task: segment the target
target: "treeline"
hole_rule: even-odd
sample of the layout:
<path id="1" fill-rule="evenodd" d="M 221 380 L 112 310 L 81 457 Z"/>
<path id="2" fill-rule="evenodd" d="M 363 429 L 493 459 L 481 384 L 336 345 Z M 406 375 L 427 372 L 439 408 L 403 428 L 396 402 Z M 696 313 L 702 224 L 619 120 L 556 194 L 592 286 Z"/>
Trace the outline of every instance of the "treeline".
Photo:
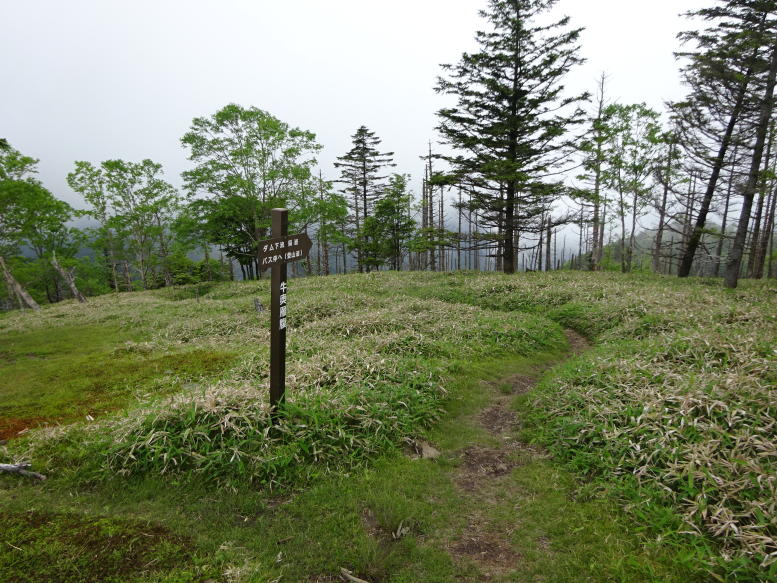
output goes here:
<path id="1" fill-rule="evenodd" d="M 393 152 L 383 151 L 380 138 L 363 125 L 353 133 L 351 148 L 336 160 L 339 176 L 327 179 L 314 170 L 320 146 L 312 132 L 291 127 L 261 109 L 230 104 L 209 117 L 196 118 L 181 140 L 193 167 L 182 174 L 182 192 L 163 179 L 162 165 L 152 161 L 77 161 L 66 180 L 83 198 L 86 210 L 75 210 L 51 194 L 35 177 L 37 161 L 0 142 L 0 264 L 6 284 L 5 306 L 29 307 L 70 297 L 226 279 L 260 277 L 256 244 L 269 235 L 271 208 L 288 207 L 291 229 L 307 232 L 316 242 L 310 258 L 294 269 L 310 274 L 397 269 L 549 270 L 559 268 L 649 270 L 661 273 L 725 276 L 726 286 L 735 287 L 739 278 L 775 276 L 774 220 L 777 203 L 777 130 L 774 123 L 774 91 L 777 72 L 777 0 L 718 0 L 714 7 L 687 14 L 702 26 L 680 35 L 683 50 L 677 54 L 688 96 L 658 112 L 644 104 L 621 104 L 609 99 L 603 74 L 593 95 L 567 93 L 564 83 L 567 73 L 581 62 L 578 30 L 565 17 L 549 24 L 543 14 L 556 3 L 552 0 L 492 0 L 482 14 L 487 26 L 476 35 L 477 49 L 443 68 L 435 90 L 452 98 L 453 105 L 438 111 L 438 148 L 430 145 L 422 157 L 423 179 L 419 197 L 409 191 L 409 174 L 394 172 Z M 92 226 L 79 230 L 70 226 L 76 217 L 88 217 Z"/>
<path id="2" fill-rule="evenodd" d="M 653 271 L 680 275 L 724 275 L 726 287 L 736 287 L 739 278 L 774 276 L 774 225 L 776 198 L 777 146 L 774 119 L 774 94 L 777 65 L 777 4 L 773 1 L 719 0 L 714 7 L 688 13 L 707 26 L 680 35 L 685 50 L 675 54 L 682 61 L 681 75 L 688 92 L 683 100 L 667 104 L 668 124 L 661 126 L 659 113 L 642 105 L 606 105 L 604 77 L 599 84 L 595 114 L 589 122 L 589 138 L 583 141 L 586 188 L 580 194 L 581 250 L 590 269 L 597 269 L 602 258 L 607 210 L 614 214 L 619 224 L 618 253 L 623 271 L 631 270 L 637 227 L 643 215 L 655 220 L 650 252 Z"/>

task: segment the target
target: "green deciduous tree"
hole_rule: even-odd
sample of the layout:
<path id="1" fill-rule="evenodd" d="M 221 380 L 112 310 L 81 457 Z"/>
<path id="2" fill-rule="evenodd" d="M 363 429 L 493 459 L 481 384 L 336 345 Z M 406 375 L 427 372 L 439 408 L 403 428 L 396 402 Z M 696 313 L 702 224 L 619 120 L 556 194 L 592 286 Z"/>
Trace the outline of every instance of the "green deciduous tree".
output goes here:
<path id="1" fill-rule="evenodd" d="M 607 165 L 604 175 L 605 183 L 616 192 L 616 207 L 621 226 L 621 250 L 622 272 L 631 272 L 638 218 L 644 214 L 651 201 L 651 185 L 649 180 L 660 160 L 660 144 L 662 137 L 659 121 L 660 114 L 643 104 L 620 105 L 614 104 L 606 108 L 604 114 L 608 128 L 607 133 L 609 137 L 605 146 L 605 154 Z M 627 218 L 630 218 L 630 226 L 627 232 Z"/>
<path id="2" fill-rule="evenodd" d="M 607 142 L 611 139 L 611 127 L 608 122 L 607 107 L 605 96 L 605 88 L 606 76 L 602 74 L 599 81 L 595 104 L 595 111 L 589 118 L 590 130 L 579 144 L 582 157 L 581 173 L 576 177 L 586 186 L 573 191 L 573 197 L 589 204 L 593 207 L 592 220 L 592 240 L 589 265 L 590 271 L 597 271 L 602 257 L 604 228 L 606 217 L 607 199 L 605 185 L 605 174 L 607 159 L 605 150 Z"/>
<path id="3" fill-rule="evenodd" d="M 98 241 L 110 259 L 114 287 L 118 290 L 117 264 L 123 256 L 125 267 L 125 285 L 132 287 L 130 264 L 143 289 L 157 287 L 159 277 L 167 284 L 172 283 L 166 265 L 166 260 L 171 248 L 170 228 L 179 205 L 179 196 L 175 188 L 162 178 L 162 166 L 148 159 L 136 163 L 117 159 L 104 161 L 97 168 L 88 162 L 76 162 L 76 169 L 68 175 L 68 182 L 75 191 L 81 194 L 91 206 L 88 213 L 99 221 Z"/>
<path id="4" fill-rule="evenodd" d="M 77 230 L 66 228 L 66 222 L 73 216 L 73 210 L 68 204 L 55 198 L 35 177 L 37 160 L 23 155 L 4 141 L 0 150 L 0 257 L 5 279 L 11 296 L 15 296 L 28 307 L 37 308 L 37 304 L 12 274 L 6 258 L 11 258 L 20 252 L 21 247 L 26 246 L 35 254 L 40 288 L 44 289 L 49 301 L 61 300 L 58 277 L 48 260 L 54 252 L 66 257 L 72 257 L 78 248 L 80 234 Z M 13 263 L 24 263 L 21 257 Z"/>
<path id="5" fill-rule="evenodd" d="M 4 139 L 0 141 L 0 180 L 34 180 L 33 174 L 37 174 L 37 165 L 40 160 L 24 155 L 13 147 Z"/>
<path id="6" fill-rule="evenodd" d="M 330 275 L 330 246 L 346 244 L 348 240 L 343 228 L 347 220 L 348 208 L 346 199 L 334 190 L 330 181 L 325 181 L 320 174 L 317 180 L 318 196 L 313 206 L 313 212 L 318 224 L 316 231 L 319 274 Z"/>
<path id="7" fill-rule="evenodd" d="M 320 150 L 313 133 L 290 127 L 267 112 L 254 107 L 246 108 L 231 103 L 210 117 L 194 118 L 190 129 L 181 140 L 196 168 L 182 173 L 189 196 L 210 202 L 196 202 L 194 214 L 210 225 L 205 230 L 211 238 L 210 242 L 222 246 L 229 255 L 237 260 L 248 277 L 258 276 L 258 242 L 267 236 L 270 226 L 270 210 L 275 207 L 289 207 L 291 225 L 298 226 L 307 221 L 309 210 L 317 191 L 311 177 L 311 169 L 315 161 L 314 155 Z M 228 225 L 238 230 L 231 232 L 226 229 Z M 217 225 L 225 228 L 219 232 Z"/>

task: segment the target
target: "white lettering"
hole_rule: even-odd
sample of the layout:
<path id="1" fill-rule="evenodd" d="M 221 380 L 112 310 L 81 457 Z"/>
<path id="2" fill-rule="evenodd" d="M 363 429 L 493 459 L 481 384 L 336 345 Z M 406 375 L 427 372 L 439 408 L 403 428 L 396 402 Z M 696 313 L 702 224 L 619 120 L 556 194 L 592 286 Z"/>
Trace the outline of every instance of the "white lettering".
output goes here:
<path id="1" fill-rule="evenodd" d="M 286 329 L 286 318 L 281 318 L 279 322 L 279 330 L 283 330 Z"/>

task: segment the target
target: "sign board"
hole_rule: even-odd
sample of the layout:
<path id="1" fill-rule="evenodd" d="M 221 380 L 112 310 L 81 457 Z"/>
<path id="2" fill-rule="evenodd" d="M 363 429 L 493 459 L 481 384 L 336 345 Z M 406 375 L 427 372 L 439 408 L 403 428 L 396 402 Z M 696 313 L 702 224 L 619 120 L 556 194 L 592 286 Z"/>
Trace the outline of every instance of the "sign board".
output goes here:
<path id="1" fill-rule="evenodd" d="M 283 264 L 307 258 L 310 250 L 312 246 L 312 242 L 306 233 L 297 235 L 277 236 L 259 243 L 259 255 L 260 269 L 263 271 L 268 268 L 279 264 Z"/>
<path id="2" fill-rule="evenodd" d="M 259 257 L 261 270 L 272 267 L 271 278 L 271 352 L 270 375 L 270 403 L 273 414 L 285 400 L 285 374 L 287 303 L 288 292 L 287 277 L 287 263 L 307 258 L 312 242 L 306 234 L 288 235 L 288 211 L 284 209 L 273 209 L 271 213 L 272 219 L 272 238 L 259 243 Z"/>

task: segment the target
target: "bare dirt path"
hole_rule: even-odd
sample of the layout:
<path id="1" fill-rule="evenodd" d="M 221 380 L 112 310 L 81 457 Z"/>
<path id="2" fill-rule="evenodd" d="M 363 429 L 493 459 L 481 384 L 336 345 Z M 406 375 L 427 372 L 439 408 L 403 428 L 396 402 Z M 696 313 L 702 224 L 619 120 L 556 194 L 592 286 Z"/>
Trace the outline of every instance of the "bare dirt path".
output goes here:
<path id="1" fill-rule="evenodd" d="M 490 403 L 476 416 L 476 422 L 492 436 L 488 443 L 473 443 L 452 454 L 460 459 L 453 478 L 466 500 L 467 528 L 459 538 L 450 541 L 447 547 L 454 559 L 460 562 L 471 561 L 478 567 L 484 581 L 497 581 L 508 577 L 522 557 L 510 542 L 513 531 L 521 525 L 492 519 L 501 506 L 523 503 L 520 499 L 514 498 L 502 482 L 508 478 L 511 471 L 534 460 L 547 458 L 546 454 L 539 448 L 522 443 L 516 439 L 515 434 L 521 421 L 511 407 L 516 395 L 527 392 L 534 386 L 544 371 L 565 359 L 542 365 L 526 374 L 515 374 L 495 383 L 484 383 L 491 394 Z M 576 333 L 567 329 L 566 333 L 571 349 L 571 355 L 579 354 L 590 348 L 588 340 Z"/>

